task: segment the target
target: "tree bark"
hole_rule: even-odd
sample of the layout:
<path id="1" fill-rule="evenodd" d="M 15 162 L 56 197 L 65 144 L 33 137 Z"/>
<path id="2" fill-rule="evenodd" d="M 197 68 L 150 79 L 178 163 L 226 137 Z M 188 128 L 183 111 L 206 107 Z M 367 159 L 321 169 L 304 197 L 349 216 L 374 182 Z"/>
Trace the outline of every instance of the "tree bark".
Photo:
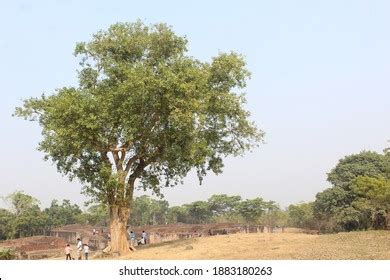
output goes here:
<path id="1" fill-rule="evenodd" d="M 110 206 L 110 223 L 111 245 L 111 251 L 113 254 L 117 254 L 121 255 L 126 254 L 130 252 L 129 245 L 127 238 L 127 223 L 129 216 L 130 212 L 130 208 L 125 206 L 119 206 L 113 205 L 115 206 Z"/>

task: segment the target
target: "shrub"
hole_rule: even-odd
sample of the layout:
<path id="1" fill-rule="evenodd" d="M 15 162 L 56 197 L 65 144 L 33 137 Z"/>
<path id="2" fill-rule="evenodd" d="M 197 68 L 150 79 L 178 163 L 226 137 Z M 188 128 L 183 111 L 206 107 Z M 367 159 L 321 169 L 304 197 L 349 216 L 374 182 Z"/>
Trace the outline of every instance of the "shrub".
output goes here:
<path id="1" fill-rule="evenodd" d="M 16 255 L 14 250 L 10 249 L 3 249 L 5 250 L 0 250 L 0 260 L 12 260 L 16 258 Z"/>

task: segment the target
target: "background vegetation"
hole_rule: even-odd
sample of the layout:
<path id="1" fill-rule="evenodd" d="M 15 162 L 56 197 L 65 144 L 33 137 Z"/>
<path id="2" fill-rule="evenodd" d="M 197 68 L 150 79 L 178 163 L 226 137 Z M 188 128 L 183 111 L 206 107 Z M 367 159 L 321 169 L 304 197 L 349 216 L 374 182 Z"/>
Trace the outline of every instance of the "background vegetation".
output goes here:
<path id="1" fill-rule="evenodd" d="M 390 224 L 390 154 L 388 148 L 382 153 L 366 151 L 344 157 L 328 174 L 328 180 L 332 186 L 317 194 L 314 201 L 289 205 L 286 209 L 282 209 L 275 201 L 267 201 L 260 197 L 249 199 L 243 199 L 239 196 L 231 196 L 224 194 L 215 194 L 205 201 L 197 201 L 179 206 L 171 206 L 165 199 L 157 199 L 144 195 L 133 199 L 131 208 L 132 214 L 129 220 L 130 225 L 135 226 L 180 223 L 203 223 L 232 222 L 263 225 L 270 227 L 284 227 L 289 226 L 317 230 L 325 233 L 373 229 L 387 229 Z M 16 191 L 4 198 L 9 203 L 9 209 L 0 209 L 0 240 L 45 234 L 52 228 L 63 225 L 78 223 L 100 226 L 108 226 L 109 218 L 107 205 L 97 204 L 91 206 L 84 211 L 77 205 L 72 203 L 68 200 L 58 201 L 54 199 L 49 207 L 41 209 L 39 200 L 20 191 Z"/>

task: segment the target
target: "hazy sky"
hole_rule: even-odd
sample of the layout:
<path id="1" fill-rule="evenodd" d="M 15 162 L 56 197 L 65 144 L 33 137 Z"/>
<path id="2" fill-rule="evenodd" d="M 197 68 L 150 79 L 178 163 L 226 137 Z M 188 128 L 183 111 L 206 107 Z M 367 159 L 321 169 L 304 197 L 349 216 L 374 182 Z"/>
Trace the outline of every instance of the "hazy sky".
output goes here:
<path id="1" fill-rule="evenodd" d="M 94 32 L 119 21 L 134 21 L 139 18 L 147 23 L 165 22 L 172 26 L 175 32 L 188 38 L 190 55 L 206 61 L 220 52 L 234 50 L 245 55 L 252 77 L 247 86 L 247 107 L 252 113 L 252 118 L 266 133 L 266 144 L 240 158 L 226 159 L 224 173 L 218 176 L 208 175 L 202 186 L 198 185 L 194 175 L 189 175 L 183 186 L 163 191 L 168 201 L 173 205 L 204 199 L 215 193 L 225 193 L 250 198 L 260 196 L 268 200 L 275 200 L 283 206 L 301 201 L 313 200 L 316 193 L 327 187 L 326 174 L 343 156 L 366 149 L 380 152 L 388 145 L 390 113 L 390 1 L 338 1 L 274 1 L 92 1 L 0 1 L 0 134 L 0 196 L 4 196 L 15 190 L 22 190 L 40 199 L 44 207 L 54 198 L 61 199 L 66 198 L 81 204 L 86 199 L 80 195 L 80 183 L 70 182 L 59 174 L 51 163 L 43 161 L 43 154 L 35 150 L 41 137 L 39 125 L 12 117 L 13 110 L 25 98 L 51 92 L 56 88 L 76 84 L 77 60 L 72 55 L 76 41 L 88 41 Z"/>

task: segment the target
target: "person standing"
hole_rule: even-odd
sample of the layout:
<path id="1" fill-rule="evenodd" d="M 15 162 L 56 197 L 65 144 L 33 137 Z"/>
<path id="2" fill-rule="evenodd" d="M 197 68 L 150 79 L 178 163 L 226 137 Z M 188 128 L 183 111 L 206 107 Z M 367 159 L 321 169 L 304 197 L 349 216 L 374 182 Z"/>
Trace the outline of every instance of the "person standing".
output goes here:
<path id="1" fill-rule="evenodd" d="M 142 235 L 141 236 L 143 240 L 143 244 L 146 245 L 147 243 L 147 233 L 144 231 L 142 231 Z"/>
<path id="2" fill-rule="evenodd" d="M 88 260 L 89 251 L 89 247 L 88 244 L 84 244 L 83 248 L 84 250 L 85 261 L 86 260 Z"/>
<path id="3" fill-rule="evenodd" d="M 67 244 L 65 248 L 66 260 L 72 260 L 71 256 L 72 248 L 71 249 L 70 244 Z"/>
<path id="4" fill-rule="evenodd" d="M 77 248 L 78 256 L 78 260 L 81 260 L 82 258 L 82 253 L 83 247 L 82 242 L 80 238 L 77 238 Z"/>
<path id="5" fill-rule="evenodd" d="M 135 232 L 131 231 L 129 237 L 130 235 L 130 242 L 131 246 L 132 246 L 134 247 L 136 243 L 136 236 Z"/>

